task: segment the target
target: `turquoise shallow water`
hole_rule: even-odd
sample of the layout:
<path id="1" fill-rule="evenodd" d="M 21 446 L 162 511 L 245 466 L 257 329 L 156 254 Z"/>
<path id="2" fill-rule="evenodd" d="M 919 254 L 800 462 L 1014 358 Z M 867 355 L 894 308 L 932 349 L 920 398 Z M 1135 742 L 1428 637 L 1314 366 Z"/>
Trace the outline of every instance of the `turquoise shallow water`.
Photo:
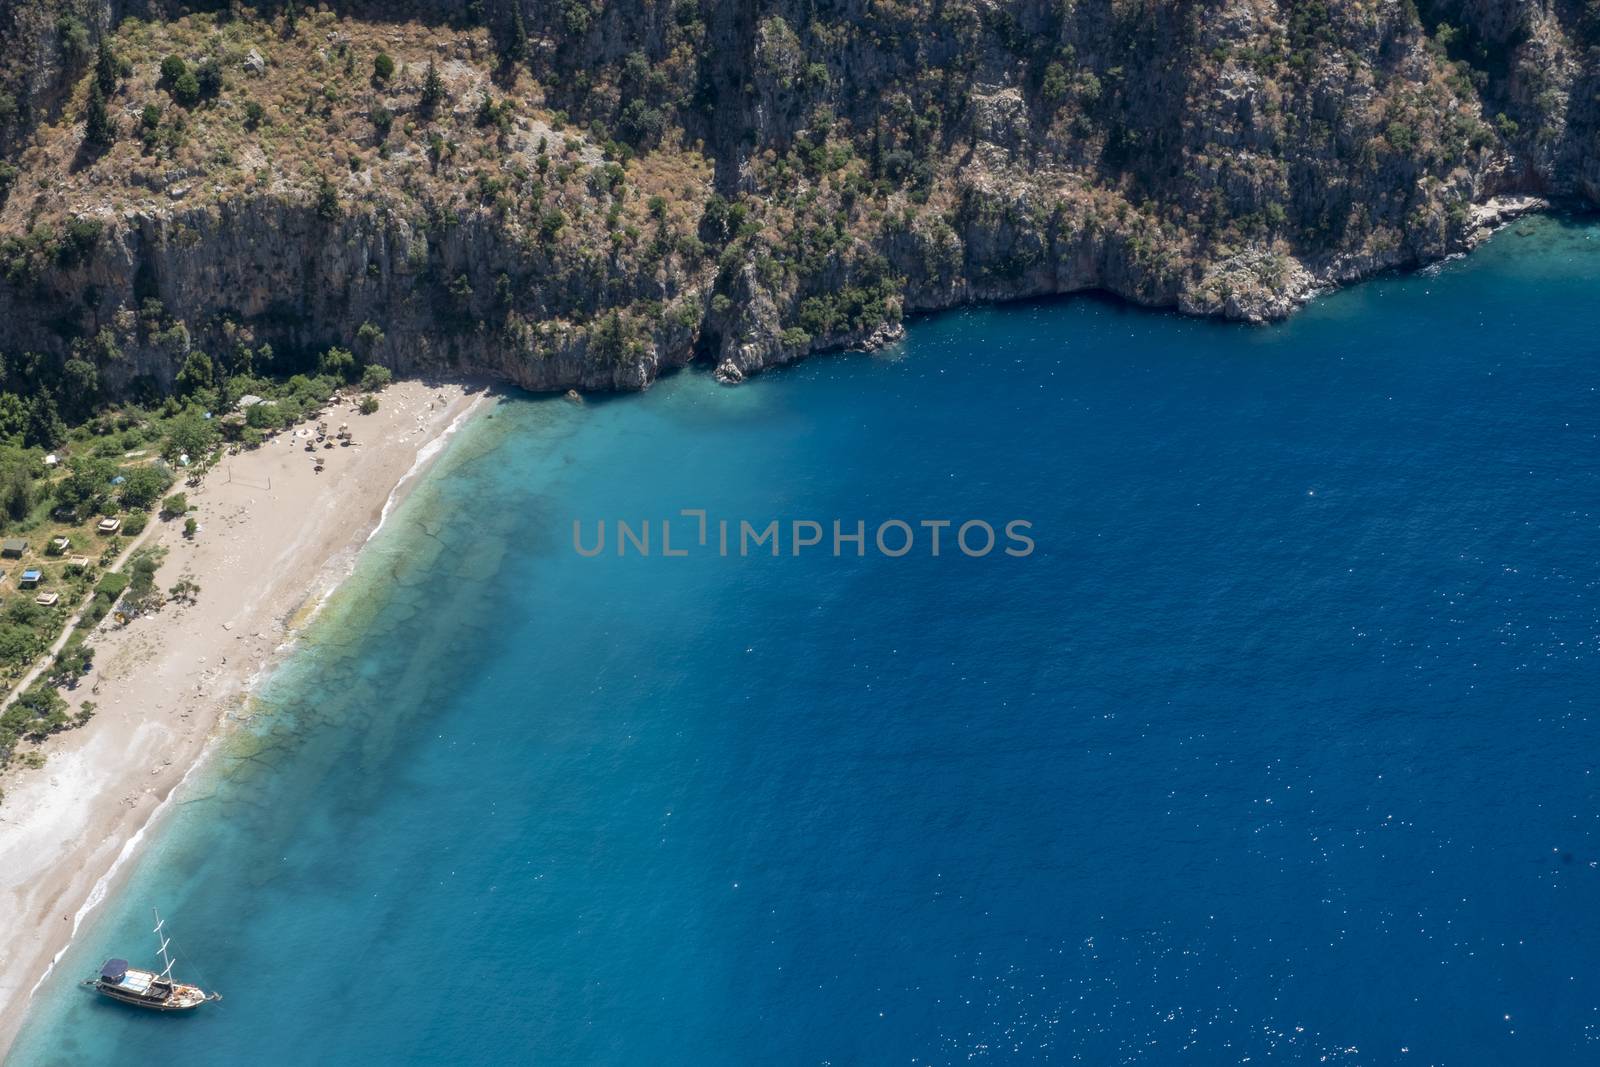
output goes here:
<path id="1" fill-rule="evenodd" d="M 728 390 L 688 372 L 641 396 L 587 404 L 512 399 L 462 434 L 379 536 L 293 660 L 265 685 L 262 714 L 224 749 L 48 983 L 10 1064 L 166 1062 L 939 1063 L 1006 1055 L 1087 1062 L 1593 1063 L 1600 1048 L 1600 810 L 1596 710 L 1600 591 L 1596 370 L 1600 230 L 1546 220 L 1525 225 L 1433 275 L 1383 279 L 1319 301 L 1287 325 L 1259 330 L 1186 320 L 1086 298 L 957 313 L 919 322 L 895 354 L 826 358 Z M 716 558 L 580 558 L 571 548 L 571 521 L 660 519 L 689 506 L 734 519 L 1028 518 L 1039 548 L 1031 557 Z M 169 915 L 187 973 L 227 995 L 192 1019 L 151 1018 L 72 987 L 108 954 L 147 955 L 150 905 Z"/>

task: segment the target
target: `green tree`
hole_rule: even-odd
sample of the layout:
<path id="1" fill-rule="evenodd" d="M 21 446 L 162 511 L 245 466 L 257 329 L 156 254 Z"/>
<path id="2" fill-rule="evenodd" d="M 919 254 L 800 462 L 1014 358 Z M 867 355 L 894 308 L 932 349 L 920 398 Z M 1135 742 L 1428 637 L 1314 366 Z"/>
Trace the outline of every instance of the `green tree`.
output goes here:
<path id="1" fill-rule="evenodd" d="M 510 35 L 507 43 L 506 54 L 507 59 L 513 62 L 520 62 L 527 55 L 528 41 L 526 29 L 521 9 L 521 0 L 513 0 L 512 22 Z"/>
<path id="2" fill-rule="evenodd" d="M 337 188 L 327 176 L 319 176 L 319 181 L 315 201 L 315 209 L 320 218 L 330 221 L 336 220 L 340 217 L 341 211 Z"/>
<path id="3" fill-rule="evenodd" d="M 392 76 L 395 70 L 395 63 L 392 57 L 381 51 L 373 60 L 373 78 L 380 83 L 387 82 Z"/>
<path id="4" fill-rule="evenodd" d="M 108 96 L 115 92 L 119 78 L 119 67 L 115 56 L 112 52 L 106 37 L 103 34 L 98 43 L 95 70 L 96 81 L 103 93 Z"/>
<path id="5" fill-rule="evenodd" d="M 432 113 L 445 98 L 445 90 L 434 59 L 430 58 L 426 72 L 419 100 L 420 106 L 425 112 Z"/>
<path id="6" fill-rule="evenodd" d="M 27 454 L 17 448 L 0 448 L 0 513 L 14 521 L 26 518 L 34 506 L 35 492 L 31 461 Z"/>
<path id="7" fill-rule="evenodd" d="M 270 405 L 266 403 L 257 403 L 245 409 L 246 426 L 257 430 L 278 428 L 282 422 L 277 405 Z"/>
<path id="8" fill-rule="evenodd" d="M 28 430 L 28 406 L 17 394 L 10 392 L 0 392 L 0 442 L 20 442 Z"/>
<path id="9" fill-rule="evenodd" d="M 72 723 L 66 712 L 67 704 L 51 683 L 41 680 L 22 694 L 0 720 L 0 755 L 8 754 L 10 745 L 18 734 L 33 740 L 42 740 L 50 734 L 66 728 Z M 27 656 L 30 660 L 41 651 L 42 647 Z"/>
<path id="10" fill-rule="evenodd" d="M 362 389 L 368 392 L 375 392 L 387 386 L 392 380 L 392 372 L 386 367 L 376 364 L 371 364 L 364 368 L 360 382 Z"/>
<path id="11" fill-rule="evenodd" d="M 68 430 L 61 418 L 52 392 L 43 389 L 34 395 L 29 403 L 28 424 L 24 442 L 31 447 L 49 448 L 54 447 L 65 439 Z"/>
<path id="12" fill-rule="evenodd" d="M 172 482 L 171 476 L 161 469 L 153 466 L 140 466 L 126 472 L 119 493 L 119 500 L 124 508 L 147 509 L 157 502 Z"/>
<path id="13" fill-rule="evenodd" d="M 115 139 L 115 125 L 107 106 L 105 95 L 97 81 L 91 83 L 88 100 L 85 111 L 85 143 L 96 148 L 108 147 Z"/>
<path id="14" fill-rule="evenodd" d="M 330 348 L 319 357 L 318 365 L 320 374 L 339 378 L 347 382 L 353 380 L 359 365 L 355 355 L 346 349 L 335 346 Z"/>
<path id="15" fill-rule="evenodd" d="M 221 66 L 217 58 L 211 57 L 204 60 L 195 70 L 196 86 L 199 95 L 208 98 L 213 98 L 220 94 L 223 87 L 223 75 Z"/>
<path id="16" fill-rule="evenodd" d="M 212 421 L 202 418 L 199 413 L 190 410 L 170 421 L 163 443 L 162 454 L 171 462 L 186 454 L 193 463 L 201 463 L 209 454 L 217 441 L 217 430 Z"/>
<path id="17" fill-rule="evenodd" d="M 175 389 L 179 395 L 186 396 L 200 389 L 214 385 L 214 363 L 205 352 L 195 351 L 189 354 L 175 379 Z"/>
<path id="18" fill-rule="evenodd" d="M 114 465 L 107 460 L 83 456 L 74 456 L 68 462 L 68 474 L 55 485 L 55 497 L 59 506 L 81 518 L 102 511 L 109 497 L 111 479 L 115 470 Z"/>
<path id="19" fill-rule="evenodd" d="M 74 421 L 80 421 L 91 413 L 99 395 L 100 386 L 99 371 L 95 364 L 81 358 L 74 357 L 67 360 L 63 368 L 64 395 L 68 398 Z"/>
<path id="20" fill-rule="evenodd" d="M 1046 69 L 1041 86 L 1041 95 L 1048 104 L 1055 105 L 1065 99 L 1070 89 L 1070 77 L 1064 65 L 1059 62 L 1051 62 Z"/>
<path id="21" fill-rule="evenodd" d="M 169 54 L 161 61 L 160 70 L 161 80 L 169 86 L 188 71 L 187 63 L 179 56 L 175 54 Z"/>
<path id="22" fill-rule="evenodd" d="M 363 322 L 356 335 L 356 348 L 364 358 L 370 359 L 376 348 L 384 339 L 384 331 L 374 323 L 369 320 Z"/>
<path id="23" fill-rule="evenodd" d="M 89 30 L 81 20 L 71 15 L 62 15 L 57 22 L 57 30 L 61 43 L 62 51 L 70 66 L 81 70 L 81 64 L 87 60 L 92 51 Z"/>
<path id="24" fill-rule="evenodd" d="M 172 94 L 177 102 L 186 107 L 193 107 L 200 99 L 200 86 L 196 75 L 191 71 L 186 71 L 173 81 Z"/>

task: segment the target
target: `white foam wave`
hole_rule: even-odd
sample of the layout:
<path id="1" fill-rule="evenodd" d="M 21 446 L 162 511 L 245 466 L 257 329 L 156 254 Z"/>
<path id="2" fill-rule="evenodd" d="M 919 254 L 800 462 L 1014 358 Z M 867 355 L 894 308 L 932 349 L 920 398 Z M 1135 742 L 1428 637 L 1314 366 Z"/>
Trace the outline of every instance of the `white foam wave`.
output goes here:
<path id="1" fill-rule="evenodd" d="M 400 497 L 402 489 L 438 455 L 449 439 L 458 431 L 465 421 L 479 406 L 486 397 L 481 393 L 437 435 L 420 449 L 410 469 L 404 474 L 391 491 L 381 511 L 379 521 L 367 537 L 368 542 L 383 528 Z"/>

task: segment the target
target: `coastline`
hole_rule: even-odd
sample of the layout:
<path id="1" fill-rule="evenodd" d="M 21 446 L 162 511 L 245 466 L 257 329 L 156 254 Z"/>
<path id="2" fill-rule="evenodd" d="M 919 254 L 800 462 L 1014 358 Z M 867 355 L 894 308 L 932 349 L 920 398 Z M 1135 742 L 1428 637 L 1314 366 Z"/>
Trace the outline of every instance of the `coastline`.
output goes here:
<path id="1" fill-rule="evenodd" d="M 292 646 L 295 636 L 350 572 L 359 553 L 456 431 L 483 408 L 488 391 L 480 384 L 405 382 L 384 389 L 377 414 L 360 416 L 349 399 L 324 411 L 329 423 L 349 422 L 358 446 L 318 452 L 327 469 L 316 474 L 297 427 L 279 434 L 256 450 L 223 458 L 189 494 L 200 529 L 192 541 L 182 537 L 182 522 L 164 522 L 150 541 L 168 550 L 156 580 L 163 589 L 185 576 L 201 586 L 196 604 L 173 603 L 120 629 L 104 624 L 94 637 L 94 668 L 66 698 L 74 710 L 87 699 L 98 707 L 90 724 L 50 740 L 43 769 L 8 771 L 0 814 L 0 1061 L 25 1021 L 29 999 L 94 909 L 118 884 L 139 846 L 256 685 Z"/>

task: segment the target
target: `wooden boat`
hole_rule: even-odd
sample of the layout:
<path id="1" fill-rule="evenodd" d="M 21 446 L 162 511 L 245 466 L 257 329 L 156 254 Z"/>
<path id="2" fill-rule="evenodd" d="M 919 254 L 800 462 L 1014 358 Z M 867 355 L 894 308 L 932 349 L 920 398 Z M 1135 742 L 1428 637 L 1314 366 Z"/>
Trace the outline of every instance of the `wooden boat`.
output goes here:
<path id="1" fill-rule="evenodd" d="M 176 981 L 172 976 L 173 962 L 169 953 L 170 940 L 162 932 L 164 924 L 157 910 L 155 929 L 164 968 L 160 973 L 131 967 L 125 959 L 109 958 L 102 967 L 99 975 L 84 982 L 111 999 L 146 1009 L 168 1012 L 192 1010 L 204 1003 L 221 999 L 220 993 L 208 993 L 197 986 Z"/>

